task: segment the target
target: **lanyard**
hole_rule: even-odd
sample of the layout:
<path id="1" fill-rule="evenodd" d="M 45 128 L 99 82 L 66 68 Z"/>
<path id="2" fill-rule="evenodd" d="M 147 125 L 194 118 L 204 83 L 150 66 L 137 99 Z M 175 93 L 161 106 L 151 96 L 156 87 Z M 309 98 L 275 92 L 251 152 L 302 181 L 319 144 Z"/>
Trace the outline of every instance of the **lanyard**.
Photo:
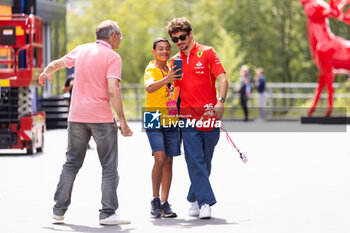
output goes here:
<path id="1" fill-rule="evenodd" d="M 223 125 L 223 123 L 221 129 L 223 129 L 224 130 L 226 134 L 226 138 L 228 142 L 232 144 L 232 146 L 236 149 L 240 156 L 241 160 L 245 163 L 247 163 L 248 160 L 246 156 L 241 152 L 240 151 L 234 143 L 230 136 L 229 135 L 227 131 Z"/>
<path id="2" fill-rule="evenodd" d="M 168 93 L 169 101 L 173 101 L 172 100 L 170 89 L 167 84 L 166 87 Z M 161 72 L 164 79 L 165 76 L 163 72 L 162 68 L 160 68 L 157 64 L 155 60 L 155 65 Z M 169 69 L 168 65 L 167 68 Z"/>

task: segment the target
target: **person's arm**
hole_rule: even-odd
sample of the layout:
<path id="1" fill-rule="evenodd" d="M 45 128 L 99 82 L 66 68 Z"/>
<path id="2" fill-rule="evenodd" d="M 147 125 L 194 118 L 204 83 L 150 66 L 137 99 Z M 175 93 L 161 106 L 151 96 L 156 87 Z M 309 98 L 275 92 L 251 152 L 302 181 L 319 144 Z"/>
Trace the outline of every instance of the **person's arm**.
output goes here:
<path id="1" fill-rule="evenodd" d="M 66 86 L 62 87 L 62 92 L 65 93 L 71 91 L 71 90 L 73 86 L 74 85 L 68 85 L 70 86 Z"/>
<path id="2" fill-rule="evenodd" d="M 69 79 L 62 88 L 62 92 L 65 93 L 71 91 L 71 88 L 72 90 L 74 80 L 73 79 Z"/>
<path id="3" fill-rule="evenodd" d="M 111 103 L 116 112 L 118 119 L 120 123 L 121 134 L 126 137 L 128 136 L 132 136 L 133 133 L 129 127 L 127 123 L 124 114 L 121 93 L 118 88 L 119 88 L 119 80 L 115 78 L 108 78 L 108 91 Z"/>
<path id="4" fill-rule="evenodd" d="M 219 83 L 219 87 L 218 94 L 219 92 L 219 97 L 222 97 L 226 99 L 227 92 L 228 86 L 228 80 L 226 74 L 227 73 L 220 73 L 216 78 L 218 79 Z M 220 101 L 217 101 L 217 103 L 215 106 L 215 113 L 218 120 L 222 119 L 224 111 L 224 103 Z"/>
<path id="5" fill-rule="evenodd" d="M 63 58 L 61 58 L 56 60 L 55 60 L 49 63 L 48 65 L 43 71 L 40 75 L 39 78 L 39 83 L 42 87 L 45 83 L 46 78 L 48 79 L 51 84 L 52 78 L 52 73 L 53 75 L 56 71 L 66 67 L 64 61 L 63 63 Z"/>
<path id="6" fill-rule="evenodd" d="M 151 93 L 159 89 L 163 86 L 174 81 L 179 77 L 181 76 L 181 74 L 179 75 L 174 74 L 181 69 L 175 70 L 175 67 L 173 67 L 167 76 L 162 79 L 155 82 L 149 83 L 146 87 L 146 91 L 149 93 Z"/>

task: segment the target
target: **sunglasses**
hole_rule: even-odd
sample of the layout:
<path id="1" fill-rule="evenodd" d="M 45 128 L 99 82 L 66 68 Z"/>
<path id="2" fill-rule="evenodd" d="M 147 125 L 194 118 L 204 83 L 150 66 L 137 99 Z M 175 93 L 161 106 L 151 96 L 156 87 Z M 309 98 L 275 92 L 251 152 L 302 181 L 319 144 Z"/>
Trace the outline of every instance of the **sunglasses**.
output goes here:
<path id="1" fill-rule="evenodd" d="M 184 35 L 180 35 L 179 37 L 171 37 L 171 40 L 175 43 L 177 43 L 179 40 L 184 41 L 185 41 L 188 34 L 182 34 Z"/>

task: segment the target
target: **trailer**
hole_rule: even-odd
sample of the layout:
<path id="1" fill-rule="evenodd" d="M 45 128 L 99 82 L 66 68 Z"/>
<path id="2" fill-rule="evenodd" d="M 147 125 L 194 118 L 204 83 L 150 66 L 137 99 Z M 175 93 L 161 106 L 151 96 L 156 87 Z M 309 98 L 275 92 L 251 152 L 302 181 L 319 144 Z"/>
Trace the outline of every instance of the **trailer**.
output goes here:
<path id="1" fill-rule="evenodd" d="M 36 105 L 32 106 L 32 102 L 36 100 L 36 93 L 31 93 L 31 87 L 39 86 L 38 80 L 39 76 L 43 69 L 43 20 L 37 16 L 22 14 L 13 14 L 11 15 L 0 15 L 0 149 L 26 149 L 27 154 L 34 154 L 43 150 L 44 144 L 44 133 L 46 129 L 45 120 L 45 112 L 37 112 Z"/>

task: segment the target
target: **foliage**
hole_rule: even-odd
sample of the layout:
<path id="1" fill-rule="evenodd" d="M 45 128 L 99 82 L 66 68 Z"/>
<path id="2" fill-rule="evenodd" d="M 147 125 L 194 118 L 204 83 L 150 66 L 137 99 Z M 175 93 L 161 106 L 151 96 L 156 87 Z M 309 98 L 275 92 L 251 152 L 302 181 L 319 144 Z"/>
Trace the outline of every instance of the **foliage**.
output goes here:
<path id="1" fill-rule="evenodd" d="M 53 38 L 52 45 L 51 49 L 52 59 L 57 59 L 65 55 L 66 51 L 65 30 L 65 20 L 59 20 L 57 21 L 53 21 L 51 25 L 51 37 Z M 66 79 L 66 73 L 62 71 L 57 71 L 55 74 L 56 79 L 53 79 L 52 88 L 53 94 L 61 94 L 61 88 L 64 84 Z"/>
<path id="2" fill-rule="evenodd" d="M 97 25 L 105 19 L 112 19 L 118 22 L 125 37 L 117 51 L 123 59 L 123 82 L 135 83 L 142 82 L 144 69 L 153 56 L 151 52 L 153 40 L 158 37 L 168 37 L 166 28 L 167 24 L 173 17 L 187 17 L 191 22 L 194 29 L 194 39 L 201 43 L 214 47 L 221 59 L 231 81 L 237 81 L 240 66 L 247 63 L 253 71 L 258 67 L 264 67 L 268 82 L 309 82 L 317 80 L 317 70 L 311 59 L 306 32 L 306 17 L 299 1 L 281 0 L 188 0 L 184 1 L 156 0 L 92 0 L 88 1 L 74 0 L 70 5 L 67 18 L 68 32 L 68 50 L 73 49 L 77 45 L 95 40 L 94 32 Z M 348 27 L 338 22 L 331 21 L 332 30 L 342 36 L 350 35 Z M 177 52 L 177 48 L 173 44 L 173 53 Z"/>
<path id="3" fill-rule="evenodd" d="M 215 49 L 216 47 L 216 52 L 220 55 L 220 59 L 227 73 L 227 76 L 230 82 L 238 82 L 240 66 L 243 60 L 244 54 L 243 52 L 239 51 L 239 43 L 240 37 L 237 35 L 232 35 L 227 32 L 223 27 L 218 32 L 218 37 L 213 40 L 213 45 Z"/>

